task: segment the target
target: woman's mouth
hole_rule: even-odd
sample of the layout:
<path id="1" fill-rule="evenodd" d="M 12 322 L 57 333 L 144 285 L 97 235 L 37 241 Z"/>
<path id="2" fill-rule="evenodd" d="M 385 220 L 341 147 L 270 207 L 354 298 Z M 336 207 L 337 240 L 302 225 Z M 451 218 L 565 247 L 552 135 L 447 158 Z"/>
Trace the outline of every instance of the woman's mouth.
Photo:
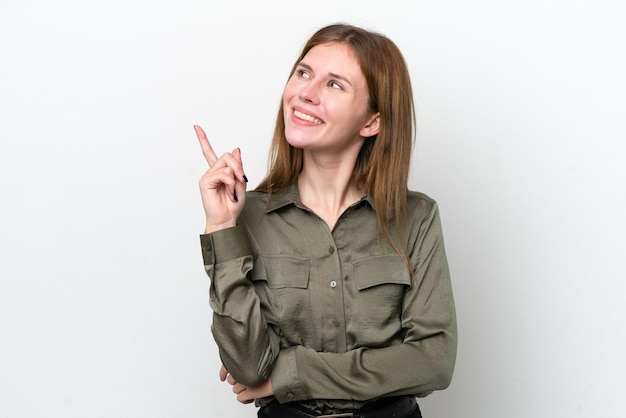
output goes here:
<path id="1" fill-rule="evenodd" d="M 295 109 L 293 113 L 296 118 L 312 123 L 316 124 L 318 125 L 323 123 L 323 121 L 319 119 Z"/>

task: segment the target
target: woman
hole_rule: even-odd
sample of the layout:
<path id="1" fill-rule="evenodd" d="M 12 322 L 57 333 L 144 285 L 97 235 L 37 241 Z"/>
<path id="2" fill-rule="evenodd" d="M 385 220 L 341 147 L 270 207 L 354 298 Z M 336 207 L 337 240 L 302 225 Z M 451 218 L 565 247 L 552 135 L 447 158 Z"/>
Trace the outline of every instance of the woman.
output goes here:
<path id="1" fill-rule="evenodd" d="M 406 64 L 396 45 L 384 36 L 352 26 L 339 24 L 322 28 L 309 39 L 294 66 L 283 93 L 272 145 L 270 171 L 254 192 L 246 192 L 246 179 L 239 148 L 218 158 L 200 126 L 194 127 L 210 168 L 199 181 L 206 218 L 205 234 L 200 237 L 205 267 L 211 280 L 210 303 L 214 312 L 212 330 L 222 359 L 221 379 L 230 383 L 240 403 L 257 402 L 259 417 L 358 416 L 363 417 L 421 417 L 415 398 L 449 386 L 456 356 L 456 324 L 453 298 L 436 202 L 424 195 L 407 189 L 415 120 L 411 86 Z"/>

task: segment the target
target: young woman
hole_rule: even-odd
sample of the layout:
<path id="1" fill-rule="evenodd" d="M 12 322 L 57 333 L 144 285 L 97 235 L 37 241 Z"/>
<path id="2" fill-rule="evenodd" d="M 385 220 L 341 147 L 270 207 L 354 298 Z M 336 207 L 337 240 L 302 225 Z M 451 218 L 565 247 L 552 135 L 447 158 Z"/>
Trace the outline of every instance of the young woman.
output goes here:
<path id="1" fill-rule="evenodd" d="M 212 330 L 222 359 L 221 379 L 228 382 L 241 403 L 257 402 L 259 417 L 421 417 L 415 398 L 449 386 L 456 357 L 456 322 L 454 305 L 437 204 L 427 196 L 407 189 L 415 121 L 411 85 L 405 61 L 395 44 L 384 36 L 349 25 L 336 24 L 322 28 L 311 37 L 294 65 L 283 93 L 272 144 L 270 171 L 254 192 L 246 192 L 246 179 L 239 148 L 218 158 L 201 127 L 194 127 L 210 168 L 199 180 L 207 227 L 201 241 L 204 264 L 210 279 L 210 303 L 214 312 Z"/>

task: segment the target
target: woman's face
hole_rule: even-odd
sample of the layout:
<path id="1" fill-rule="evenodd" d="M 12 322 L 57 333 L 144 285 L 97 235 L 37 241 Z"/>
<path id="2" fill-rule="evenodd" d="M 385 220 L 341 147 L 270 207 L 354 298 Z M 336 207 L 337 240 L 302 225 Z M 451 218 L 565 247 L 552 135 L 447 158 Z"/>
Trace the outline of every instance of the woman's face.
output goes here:
<path id="1" fill-rule="evenodd" d="M 358 63 L 349 47 L 341 43 L 329 43 L 316 46 L 309 51 L 298 65 L 293 75 L 288 81 L 283 94 L 283 104 L 285 124 L 285 133 L 288 143 L 295 147 L 308 150 L 338 154 L 348 150 L 359 150 L 365 138 L 374 135 L 378 132 L 378 115 L 370 113 L 368 104 L 369 98 L 366 81 Z"/>

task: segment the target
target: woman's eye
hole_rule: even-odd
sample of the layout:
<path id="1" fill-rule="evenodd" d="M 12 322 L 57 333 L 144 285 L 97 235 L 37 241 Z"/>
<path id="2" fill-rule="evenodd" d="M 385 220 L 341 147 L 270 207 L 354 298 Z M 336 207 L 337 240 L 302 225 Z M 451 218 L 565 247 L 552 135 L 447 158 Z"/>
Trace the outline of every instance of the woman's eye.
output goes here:
<path id="1" fill-rule="evenodd" d="M 304 70 L 297 70 L 297 73 L 299 77 L 308 79 L 311 76 Z"/>
<path id="2" fill-rule="evenodd" d="M 329 84 L 329 86 L 335 89 L 341 89 L 343 88 L 342 85 L 334 81 L 331 81 Z"/>

